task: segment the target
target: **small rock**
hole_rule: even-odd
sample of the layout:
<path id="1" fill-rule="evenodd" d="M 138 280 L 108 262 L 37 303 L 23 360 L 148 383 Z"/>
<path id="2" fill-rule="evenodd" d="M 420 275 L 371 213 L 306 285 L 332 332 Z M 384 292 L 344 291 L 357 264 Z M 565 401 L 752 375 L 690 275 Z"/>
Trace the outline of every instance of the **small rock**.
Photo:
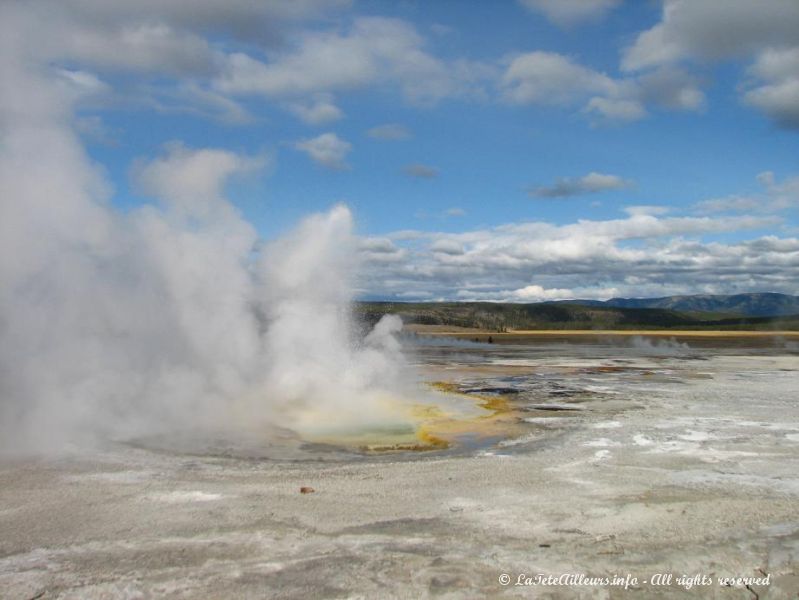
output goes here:
<path id="1" fill-rule="evenodd" d="M 304 486 L 300 488 L 300 493 L 305 494 L 313 493 L 315 492 L 314 488 L 310 487 Z"/>

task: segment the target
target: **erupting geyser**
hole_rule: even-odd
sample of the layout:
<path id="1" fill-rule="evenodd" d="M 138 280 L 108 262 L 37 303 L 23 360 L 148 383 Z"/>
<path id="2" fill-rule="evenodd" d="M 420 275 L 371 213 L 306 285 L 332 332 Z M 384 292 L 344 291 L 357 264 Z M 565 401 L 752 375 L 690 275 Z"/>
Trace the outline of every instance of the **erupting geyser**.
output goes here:
<path id="1" fill-rule="evenodd" d="M 351 303 L 357 252 L 350 211 L 344 205 L 306 219 L 294 232 L 275 242 L 260 245 L 254 229 L 222 195 L 225 179 L 259 166 L 259 160 L 219 150 L 192 150 L 178 144 L 169 145 L 164 157 L 138 164 L 133 175 L 142 191 L 160 202 L 122 215 L 107 203 L 102 182 L 69 127 L 44 119 L 36 124 L 18 123 L 8 129 L 0 160 L 1 195 L 0 232 L 4 243 L 0 270 L 0 452 L 58 450 L 70 444 L 178 431 L 257 431 L 267 425 L 285 426 L 309 436 L 403 421 L 400 348 L 393 336 L 402 326 L 398 318 L 385 318 L 365 338 L 353 334 Z M 37 137 L 19 134 L 28 125 L 36 128 Z"/>
<path id="2" fill-rule="evenodd" d="M 394 422 L 402 415 L 397 401 L 403 386 L 399 375 L 403 360 L 399 343 L 393 336 L 403 327 L 397 316 L 385 316 L 362 341 L 354 339 L 351 315 L 353 279 L 357 264 L 357 254 L 350 211 L 340 204 L 326 214 L 310 216 L 290 235 L 267 247 L 262 256 L 262 275 L 263 309 L 265 316 L 265 376 L 254 392 L 268 399 L 276 422 L 283 420 L 307 434 L 344 432 L 353 427 L 372 427 Z"/>
<path id="3" fill-rule="evenodd" d="M 27 39 L 28 15 L 12 10 L 3 38 L 3 77 L 16 84 L 3 87 L 0 107 L 0 454 L 48 451 L 97 441 L 189 431 L 201 436 L 214 431 L 266 435 L 272 425 L 287 427 L 312 440 L 359 431 L 412 431 L 418 420 L 408 415 L 417 390 L 404 390 L 400 346 L 393 336 L 402 327 L 398 318 L 384 318 L 367 336 L 353 334 L 351 304 L 358 255 L 350 211 L 344 205 L 306 219 L 292 234 L 268 244 L 261 243 L 254 228 L 223 194 L 229 178 L 257 171 L 270 161 L 267 154 L 250 156 L 213 148 L 192 149 L 178 142 L 168 143 L 160 157 L 136 160 L 131 173 L 135 190 L 153 201 L 124 212 L 113 206 L 110 181 L 88 155 L 77 133 L 76 107 L 94 76 L 60 68 L 44 47 L 31 47 Z"/>

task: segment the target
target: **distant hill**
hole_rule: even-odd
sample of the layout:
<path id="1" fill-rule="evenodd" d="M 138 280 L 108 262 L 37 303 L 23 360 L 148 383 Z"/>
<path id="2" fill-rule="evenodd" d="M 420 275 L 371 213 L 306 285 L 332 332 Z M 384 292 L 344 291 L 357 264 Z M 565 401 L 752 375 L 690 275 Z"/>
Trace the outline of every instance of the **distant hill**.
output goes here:
<path id="1" fill-rule="evenodd" d="M 730 316 L 729 312 L 705 311 L 681 311 L 670 308 L 646 308 L 615 306 L 603 302 L 589 303 L 571 302 L 525 304 L 478 302 L 405 303 L 398 302 L 360 302 L 356 304 L 356 312 L 365 326 L 375 324 L 383 314 L 397 314 L 408 324 L 434 325 L 471 328 L 489 331 L 552 329 L 698 329 L 774 329 L 793 330 L 799 329 L 799 306 L 793 316 Z"/>
<path id="2" fill-rule="evenodd" d="M 731 295 L 689 295 L 652 298 L 614 298 L 606 301 L 580 300 L 564 301 L 569 304 L 577 304 L 587 306 L 603 306 L 623 308 L 639 308 L 662 309 L 698 313 L 720 313 L 731 316 L 766 317 L 799 314 L 799 296 L 795 296 L 777 293 L 747 293 Z"/>

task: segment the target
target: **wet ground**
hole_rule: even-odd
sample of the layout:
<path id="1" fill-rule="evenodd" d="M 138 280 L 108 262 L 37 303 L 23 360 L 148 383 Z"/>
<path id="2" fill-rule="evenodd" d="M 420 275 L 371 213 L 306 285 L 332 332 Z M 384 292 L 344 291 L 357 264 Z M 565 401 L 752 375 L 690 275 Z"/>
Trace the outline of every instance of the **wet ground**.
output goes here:
<path id="1" fill-rule="evenodd" d="M 267 437 L 203 439 L 179 435 L 114 443 L 90 454 L 0 463 L 0 598 L 466 598 L 499 597 L 560 598 L 797 598 L 799 580 L 799 354 L 789 341 L 750 344 L 721 340 L 700 345 L 680 340 L 632 338 L 572 343 L 488 344 L 436 339 L 416 340 L 409 354 L 414 367 L 460 402 L 481 406 L 475 419 L 460 419 L 456 427 L 436 425 L 448 437 L 449 447 L 405 452 L 374 452 L 366 448 L 309 443 L 282 429 Z M 606 577 L 618 584 L 514 585 L 540 576 Z M 719 585 L 719 577 L 769 578 L 766 584 Z M 690 585 L 696 575 L 712 579 L 712 585 Z"/>

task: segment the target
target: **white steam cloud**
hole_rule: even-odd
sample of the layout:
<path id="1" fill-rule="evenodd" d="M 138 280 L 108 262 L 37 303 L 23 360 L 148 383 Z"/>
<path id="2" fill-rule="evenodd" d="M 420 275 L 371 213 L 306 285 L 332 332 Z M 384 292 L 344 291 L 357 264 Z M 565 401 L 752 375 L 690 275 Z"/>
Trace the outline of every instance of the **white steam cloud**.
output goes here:
<path id="1" fill-rule="evenodd" d="M 650 338 L 636 335 L 629 339 L 629 344 L 634 348 L 641 351 L 643 355 L 658 356 L 674 356 L 683 355 L 691 351 L 690 347 L 687 343 L 679 342 L 673 337 L 666 339 L 650 339 Z"/>
<path id="2" fill-rule="evenodd" d="M 22 46 L 6 42 L 2 64 L 4 81 L 14 80 L 14 87 L 4 85 L 0 97 L 0 403 L 0 454 L 61 449 L 67 444 L 179 429 L 255 426 L 267 422 L 301 428 L 320 422 L 369 423 L 391 416 L 381 403 L 398 388 L 399 348 L 391 336 L 402 324 L 386 319 L 358 345 L 350 327 L 351 281 L 356 256 L 351 214 L 344 205 L 307 219 L 291 236 L 261 247 L 254 229 L 222 195 L 227 178 L 261 168 L 266 159 L 217 150 L 168 146 L 163 157 L 137 163 L 133 175 L 143 191 L 160 201 L 123 214 L 109 205 L 109 187 L 82 147 L 74 129 L 74 92 L 14 53 Z"/>

